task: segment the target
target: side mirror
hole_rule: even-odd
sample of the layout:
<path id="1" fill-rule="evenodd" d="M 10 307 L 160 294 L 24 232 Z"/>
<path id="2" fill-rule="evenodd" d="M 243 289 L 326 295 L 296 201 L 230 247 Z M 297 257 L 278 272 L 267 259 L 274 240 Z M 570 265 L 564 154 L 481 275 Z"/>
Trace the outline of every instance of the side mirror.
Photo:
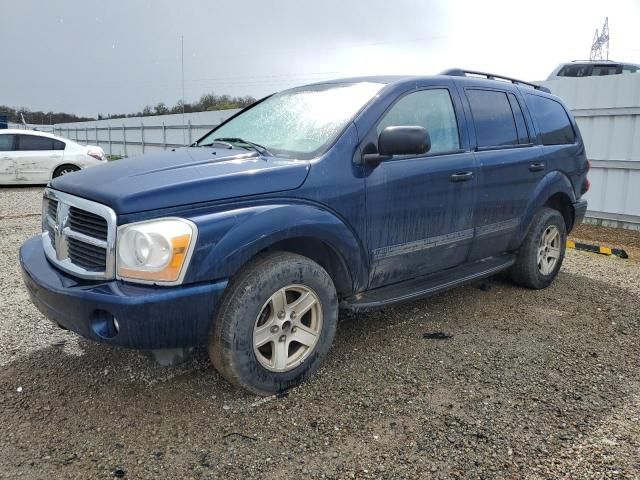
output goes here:
<path id="1" fill-rule="evenodd" d="M 431 149 L 431 144 L 429 135 L 425 128 L 418 126 L 388 126 L 380 134 L 378 140 L 378 154 L 364 154 L 363 159 L 364 163 L 369 165 L 376 166 L 382 161 L 390 159 L 395 155 L 417 155 L 426 153 Z"/>

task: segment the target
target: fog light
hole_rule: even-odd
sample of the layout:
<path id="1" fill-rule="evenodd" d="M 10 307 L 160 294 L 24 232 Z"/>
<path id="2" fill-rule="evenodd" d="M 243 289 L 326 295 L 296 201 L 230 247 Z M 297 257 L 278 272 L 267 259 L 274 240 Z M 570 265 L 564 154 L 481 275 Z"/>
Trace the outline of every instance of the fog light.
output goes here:
<path id="1" fill-rule="evenodd" d="M 91 316 L 91 327 L 95 334 L 102 338 L 107 340 L 112 339 L 118 334 L 120 328 L 119 323 L 116 319 L 110 312 L 103 310 L 95 310 Z"/>

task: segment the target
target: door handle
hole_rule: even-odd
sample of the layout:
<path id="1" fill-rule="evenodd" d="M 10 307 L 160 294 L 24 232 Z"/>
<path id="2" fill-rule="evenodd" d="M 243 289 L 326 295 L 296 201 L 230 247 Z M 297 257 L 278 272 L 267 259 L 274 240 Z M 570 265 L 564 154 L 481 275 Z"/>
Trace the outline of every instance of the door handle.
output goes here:
<path id="1" fill-rule="evenodd" d="M 532 172 L 543 171 L 545 168 L 545 164 L 540 162 L 535 162 L 537 163 L 531 163 L 529 166 L 529 170 Z"/>
<path id="2" fill-rule="evenodd" d="M 459 172 L 455 173 L 450 176 L 450 181 L 455 182 L 461 182 L 471 180 L 473 176 L 473 172 L 471 171 L 466 171 L 464 172 Z"/>

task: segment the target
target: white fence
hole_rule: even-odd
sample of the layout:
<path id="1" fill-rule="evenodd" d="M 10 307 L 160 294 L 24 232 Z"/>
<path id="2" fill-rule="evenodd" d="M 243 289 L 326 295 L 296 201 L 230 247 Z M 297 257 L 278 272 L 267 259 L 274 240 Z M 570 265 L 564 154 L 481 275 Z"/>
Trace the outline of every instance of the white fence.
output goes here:
<path id="1" fill-rule="evenodd" d="M 563 78 L 540 82 L 565 101 L 575 116 L 585 140 L 588 158 L 592 161 L 592 170 L 589 175 L 592 185 L 586 197 L 589 202 L 588 218 L 593 222 L 636 229 L 640 229 L 640 74 L 601 77 Z M 109 155 L 132 156 L 155 150 L 162 150 L 176 146 L 188 145 L 239 110 L 225 110 L 185 114 L 129 118 L 54 125 L 54 133 L 83 143 L 100 145 Z"/>
<path id="2" fill-rule="evenodd" d="M 201 112 L 187 114 L 167 115 L 103 120 L 90 122 L 80 122 L 64 124 L 56 124 L 53 128 L 54 134 L 85 144 L 99 145 L 110 155 L 126 157 L 138 155 L 152 151 L 159 151 L 174 147 L 188 145 L 240 110 L 236 109 L 226 110 Z"/>
<path id="3" fill-rule="evenodd" d="M 560 78 L 540 83 L 548 87 L 556 95 L 560 96 L 567 104 L 575 117 L 584 138 L 588 158 L 592 161 L 592 169 L 589 175 L 592 187 L 585 197 L 589 203 L 587 217 L 596 223 L 640 229 L 640 75 L 629 74 L 602 77 Z"/>

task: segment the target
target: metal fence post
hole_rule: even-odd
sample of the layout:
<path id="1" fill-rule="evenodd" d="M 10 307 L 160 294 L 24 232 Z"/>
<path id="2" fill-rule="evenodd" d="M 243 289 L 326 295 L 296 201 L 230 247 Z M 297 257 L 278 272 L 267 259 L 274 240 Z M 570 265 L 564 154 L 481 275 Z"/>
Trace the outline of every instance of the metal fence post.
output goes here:
<path id="1" fill-rule="evenodd" d="M 127 147 L 126 131 L 126 127 L 124 123 L 123 124 L 122 128 L 123 134 L 124 153 L 125 158 L 126 157 L 128 156 Z"/>
<path id="2" fill-rule="evenodd" d="M 108 128 L 108 143 L 109 155 L 112 156 L 112 150 L 111 131 L 111 127 L 109 123 Z"/>
<path id="3" fill-rule="evenodd" d="M 141 124 L 140 132 L 141 138 L 141 146 L 142 152 L 144 155 L 145 151 L 145 143 L 144 128 L 144 124 L 142 121 Z"/>
<path id="4" fill-rule="evenodd" d="M 165 122 L 162 122 L 162 132 L 163 146 L 163 150 L 166 150 L 167 146 L 166 137 L 166 127 Z"/>
<path id="5" fill-rule="evenodd" d="M 190 118 L 188 121 L 188 141 L 189 139 L 188 145 L 191 145 L 192 143 L 192 124 Z"/>

